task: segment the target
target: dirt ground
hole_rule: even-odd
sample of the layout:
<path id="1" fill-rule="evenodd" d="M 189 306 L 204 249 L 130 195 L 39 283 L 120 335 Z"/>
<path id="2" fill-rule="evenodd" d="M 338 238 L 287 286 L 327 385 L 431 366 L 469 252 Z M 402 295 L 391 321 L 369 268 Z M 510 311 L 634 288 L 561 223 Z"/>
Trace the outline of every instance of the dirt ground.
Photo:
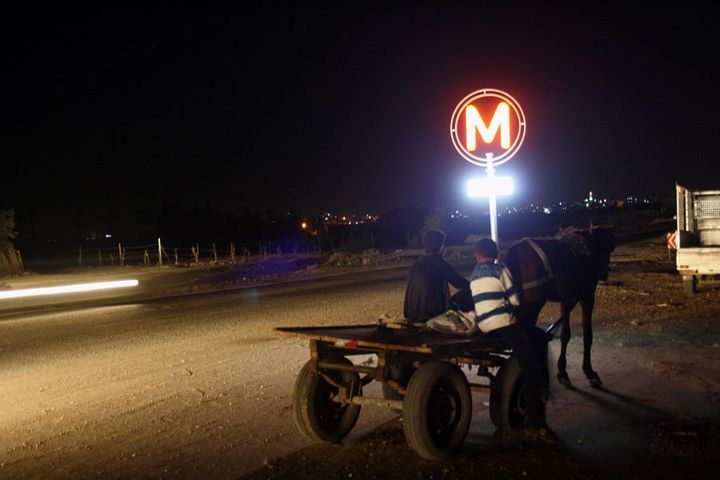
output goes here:
<path id="1" fill-rule="evenodd" d="M 547 419 L 563 441 L 562 447 L 548 447 L 497 435 L 487 415 L 487 396 L 474 394 L 471 430 L 460 453 L 443 463 L 422 462 L 404 442 L 401 419 L 389 410 L 367 407 L 343 445 L 315 445 L 301 435 L 292 423 L 291 396 L 292 382 L 308 356 L 307 341 L 275 334 L 273 327 L 372 323 L 381 313 L 396 314 L 402 307 L 405 269 L 380 270 L 306 267 L 266 266 L 245 272 L 231 269 L 128 269 L 110 274 L 140 273 L 142 290 L 89 309 L 83 301 L 60 310 L 0 311 L 0 478 L 109 479 L 142 478 L 214 479 L 431 478 L 689 478 L 714 472 L 720 437 L 720 287 L 701 283 L 698 295 L 688 298 L 660 239 L 620 247 L 613 256 L 613 273 L 597 292 L 593 365 L 604 381 L 604 390 L 592 389 L 582 374 L 579 312 L 574 312 L 568 362 L 573 390 L 553 382 Z M 95 280 L 102 272 L 52 278 L 28 276 L 1 280 L 14 289 L 46 282 Z M 313 279 L 252 289 L 271 272 L 270 280 Z M 559 315 L 557 305 L 548 305 L 540 320 L 547 325 Z M 551 342 L 551 360 L 557 359 L 559 341 Z"/>
<path id="2" fill-rule="evenodd" d="M 288 456 L 266 461 L 267 465 L 246 478 L 254 479 L 311 478 L 426 478 L 430 479 L 459 478 L 701 478 L 715 472 L 720 443 L 720 286 L 701 282 L 698 294 L 688 297 L 660 239 L 619 247 L 614 254 L 610 279 L 597 288 L 593 365 L 604 381 L 602 389 L 592 389 L 580 371 L 582 347 L 579 307 L 573 314 L 568 364 L 573 387 L 569 389 L 553 382 L 547 420 L 563 440 L 562 446 L 550 446 L 512 437 L 500 437 L 489 423 L 486 397 L 475 395 L 470 433 L 462 450 L 451 460 L 439 463 L 422 461 L 408 448 L 403 436 L 401 417 L 388 421 L 361 437 L 353 439 L 341 446 L 314 444 Z M 541 323 L 549 324 L 560 312 L 556 305 L 548 305 L 541 315 Z M 551 343 L 551 364 L 558 357 L 559 339 Z"/>

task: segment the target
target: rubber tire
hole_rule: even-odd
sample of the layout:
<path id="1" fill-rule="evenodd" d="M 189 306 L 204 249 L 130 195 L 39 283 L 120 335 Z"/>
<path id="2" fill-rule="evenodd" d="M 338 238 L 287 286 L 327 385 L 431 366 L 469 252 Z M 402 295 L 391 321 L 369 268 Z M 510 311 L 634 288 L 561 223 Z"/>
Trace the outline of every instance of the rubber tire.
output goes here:
<path id="1" fill-rule="evenodd" d="M 354 427 L 361 409 L 360 405 L 344 405 L 331 401 L 330 397 L 337 393 L 338 389 L 327 382 L 320 374 L 312 374 L 310 362 L 306 362 L 296 378 L 292 392 L 294 421 L 298 429 L 308 438 L 316 442 L 333 443 L 339 443 Z M 328 373 L 339 382 L 348 383 L 353 382 L 357 387 L 355 394 L 361 394 L 359 375 L 355 372 L 344 372 L 334 371 Z M 337 360 L 343 363 L 353 364 L 344 357 Z"/>
<path id="2" fill-rule="evenodd" d="M 446 459 L 456 451 L 463 443 L 468 431 L 472 414 L 472 402 L 470 388 L 465 376 L 457 366 L 442 362 L 428 362 L 419 367 L 409 381 L 403 405 L 403 431 L 408 444 L 420 457 L 429 460 L 438 461 Z M 439 421 L 447 424 L 440 429 Z M 447 407 L 455 411 L 447 412 Z M 450 417 L 443 420 L 442 416 Z"/>
<path id="3" fill-rule="evenodd" d="M 403 387 L 407 387 L 409 381 L 416 369 L 410 364 L 400 364 L 389 367 L 390 378 L 400 383 Z M 389 400 L 403 400 L 404 396 L 384 382 L 382 384 L 383 398 Z"/>
<path id="4" fill-rule="evenodd" d="M 498 429 L 505 431 L 513 431 L 523 428 L 527 415 L 524 409 L 522 392 L 524 384 L 519 363 L 515 358 L 511 356 L 501 367 L 491 383 L 490 402 L 489 408 L 491 421 Z"/>
<path id="5" fill-rule="evenodd" d="M 697 290 L 697 280 L 695 276 L 688 276 L 682 278 L 684 292 L 688 295 L 694 295 Z"/>

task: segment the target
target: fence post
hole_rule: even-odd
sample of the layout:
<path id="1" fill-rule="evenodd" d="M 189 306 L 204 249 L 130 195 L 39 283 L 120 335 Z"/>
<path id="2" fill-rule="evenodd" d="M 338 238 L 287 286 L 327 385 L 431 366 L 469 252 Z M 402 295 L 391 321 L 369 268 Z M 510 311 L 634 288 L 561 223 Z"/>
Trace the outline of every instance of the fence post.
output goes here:
<path id="1" fill-rule="evenodd" d="M 161 266 L 162 266 L 162 249 L 161 240 L 162 239 L 158 238 L 158 265 Z"/>
<path id="2" fill-rule="evenodd" d="M 78 267 L 82 267 L 82 247 L 83 246 L 79 245 L 78 266 Z"/>
<path id="3" fill-rule="evenodd" d="M 174 263 L 177 267 L 178 263 L 178 252 L 177 248 L 174 248 L 174 259 L 175 261 Z"/>
<path id="4" fill-rule="evenodd" d="M 118 242 L 118 252 L 119 264 L 122 268 L 124 265 L 124 259 L 122 247 L 120 242 Z"/>

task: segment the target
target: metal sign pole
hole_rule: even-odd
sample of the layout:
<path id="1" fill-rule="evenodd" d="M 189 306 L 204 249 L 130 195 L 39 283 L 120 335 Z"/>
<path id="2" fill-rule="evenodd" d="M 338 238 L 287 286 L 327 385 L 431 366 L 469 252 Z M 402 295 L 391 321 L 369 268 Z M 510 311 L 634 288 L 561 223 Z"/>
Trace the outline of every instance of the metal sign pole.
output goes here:
<path id="1" fill-rule="evenodd" d="M 489 185 L 490 185 L 489 200 L 489 211 L 491 231 L 491 237 L 496 243 L 498 242 L 497 221 L 497 199 L 496 190 L 494 185 L 495 173 L 495 169 L 493 165 L 493 153 L 486 153 L 487 163 L 486 171 Z"/>

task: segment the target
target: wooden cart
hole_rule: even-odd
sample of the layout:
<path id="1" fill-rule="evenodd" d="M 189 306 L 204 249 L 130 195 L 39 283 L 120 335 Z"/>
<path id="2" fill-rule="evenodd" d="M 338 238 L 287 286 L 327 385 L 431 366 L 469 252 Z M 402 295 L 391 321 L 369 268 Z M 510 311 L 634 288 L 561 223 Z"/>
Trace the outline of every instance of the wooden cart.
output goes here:
<path id="1" fill-rule="evenodd" d="M 410 447 L 424 459 L 444 460 L 461 446 L 469 428 L 472 411 L 471 392 L 490 393 L 489 409 L 492 422 L 500 429 L 512 430 L 521 426 L 525 417 L 523 386 L 519 365 L 500 338 L 477 336 L 468 338 L 448 336 L 425 330 L 387 328 L 382 325 L 360 325 L 356 326 L 277 328 L 277 333 L 309 339 L 311 356 L 296 378 L 293 389 L 293 412 L 296 425 L 303 434 L 314 441 L 336 443 L 342 440 L 353 428 L 363 405 L 375 405 L 402 411 L 404 435 Z M 373 381 L 382 382 L 383 399 L 363 396 L 363 387 Z M 377 358 L 372 365 L 354 364 L 349 357 L 372 354 Z M 461 366 L 476 370 L 479 383 L 469 383 Z"/>

